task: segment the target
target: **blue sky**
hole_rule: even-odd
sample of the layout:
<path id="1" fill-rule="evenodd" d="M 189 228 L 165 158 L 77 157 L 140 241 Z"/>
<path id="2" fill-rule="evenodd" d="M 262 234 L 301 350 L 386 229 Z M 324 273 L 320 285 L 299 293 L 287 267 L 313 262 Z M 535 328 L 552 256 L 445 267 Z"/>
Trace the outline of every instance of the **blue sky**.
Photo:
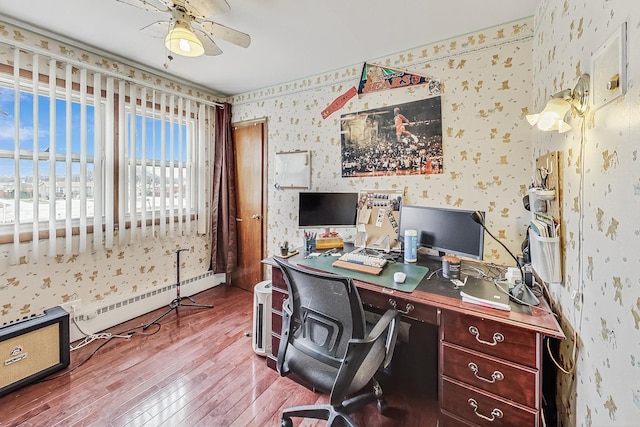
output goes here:
<path id="1" fill-rule="evenodd" d="M 14 88 L 0 87 L 0 149 L 13 151 L 15 147 L 14 97 Z M 19 130 L 20 148 L 32 152 L 35 133 L 34 129 L 33 98 L 32 93 L 20 92 L 20 126 Z M 49 121 L 49 98 L 45 96 L 39 96 L 38 103 L 38 139 L 39 151 L 45 151 L 51 144 Z M 66 101 L 57 99 L 56 104 L 56 153 L 66 153 Z M 160 159 L 160 121 L 147 118 L 147 158 L 153 151 L 155 159 Z M 80 103 L 72 102 L 72 133 L 71 152 L 80 154 Z M 87 106 L 87 156 L 93 156 L 94 110 L 92 106 Z M 184 160 L 187 151 L 183 149 L 180 157 L 178 132 L 176 127 L 174 138 L 174 155 L 170 156 L 170 145 L 169 134 L 167 133 L 165 156 L 168 161 L 171 157 Z M 4 175 L 9 174 L 13 171 L 13 159 L 0 159 L 0 174 Z M 142 119 L 137 116 L 138 130 L 136 137 L 136 157 L 141 159 L 142 135 L 140 130 Z M 32 174 L 32 168 L 28 166 L 24 170 L 21 162 L 21 176 Z M 48 174 L 48 165 L 43 165 L 46 169 L 41 168 L 41 172 Z M 152 122 L 155 127 L 155 145 L 153 145 L 154 134 L 152 130 Z M 186 141 L 186 133 L 182 140 Z"/>
<path id="2" fill-rule="evenodd" d="M 0 149 L 15 149 L 14 101 L 14 90 L 0 87 L 0 108 L 5 114 L 0 114 Z M 29 93 L 21 92 L 20 97 L 20 126 L 19 130 L 20 146 L 23 149 L 33 150 L 34 136 L 33 96 Z M 38 103 L 38 137 L 39 151 L 44 151 L 50 144 L 49 113 L 49 97 L 39 96 Z M 66 153 L 66 102 L 62 100 L 56 100 L 56 153 Z M 80 104 L 73 102 L 72 107 L 72 152 L 80 154 Z M 93 106 L 87 106 L 87 123 L 88 141 L 93 141 Z M 87 155 L 93 155 L 93 144 L 87 144 Z"/>

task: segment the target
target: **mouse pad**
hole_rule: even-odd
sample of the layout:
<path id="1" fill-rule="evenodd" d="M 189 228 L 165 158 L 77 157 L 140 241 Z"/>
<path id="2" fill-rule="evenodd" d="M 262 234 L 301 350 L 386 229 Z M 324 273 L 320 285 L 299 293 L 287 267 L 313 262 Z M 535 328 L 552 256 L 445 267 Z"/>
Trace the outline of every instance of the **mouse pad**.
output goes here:
<path id="1" fill-rule="evenodd" d="M 429 270 L 428 268 L 414 264 L 408 264 L 397 262 L 387 264 L 380 275 L 374 275 L 337 267 L 333 267 L 333 263 L 339 257 L 329 256 L 321 256 L 314 258 L 307 258 L 297 264 L 311 268 L 342 275 L 349 276 L 357 280 L 404 292 L 413 292 Z M 394 283 L 393 276 L 395 272 L 405 272 L 406 278 L 404 283 Z"/>

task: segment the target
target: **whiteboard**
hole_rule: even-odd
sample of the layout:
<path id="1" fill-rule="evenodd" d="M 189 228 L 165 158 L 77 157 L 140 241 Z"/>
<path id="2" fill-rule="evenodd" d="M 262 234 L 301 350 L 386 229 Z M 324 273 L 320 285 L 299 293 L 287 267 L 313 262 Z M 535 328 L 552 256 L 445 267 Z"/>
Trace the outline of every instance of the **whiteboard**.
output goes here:
<path id="1" fill-rule="evenodd" d="M 276 188 L 310 188 L 311 182 L 311 159 L 309 151 L 295 151 L 293 152 L 282 152 L 276 153 L 275 160 L 275 175 L 274 184 Z"/>

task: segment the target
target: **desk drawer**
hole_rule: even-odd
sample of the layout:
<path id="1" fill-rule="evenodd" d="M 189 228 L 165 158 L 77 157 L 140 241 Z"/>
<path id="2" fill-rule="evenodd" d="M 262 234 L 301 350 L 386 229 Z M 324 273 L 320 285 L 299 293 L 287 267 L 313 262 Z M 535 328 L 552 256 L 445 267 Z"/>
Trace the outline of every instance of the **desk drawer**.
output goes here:
<path id="1" fill-rule="evenodd" d="M 358 288 L 361 299 L 364 304 L 379 308 L 385 311 L 391 308 L 396 308 L 403 316 L 434 325 L 438 325 L 438 312 L 437 308 L 414 302 L 404 298 L 397 293 L 392 295 L 378 292 L 363 288 Z M 392 302 L 395 302 L 395 307 Z"/>
<path id="2" fill-rule="evenodd" d="M 287 286 L 285 281 L 284 278 L 282 270 L 278 267 L 274 266 L 271 271 L 272 273 L 272 287 L 276 289 L 280 289 L 286 292 L 287 292 Z"/>
<path id="3" fill-rule="evenodd" d="M 285 291 L 280 290 L 275 288 L 272 288 L 272 311 L 276 311 L 279 313 L 281 313 L 283 309 L 283 301 L 288 298 L 288 293 Z"/>
<path id="4" fill-rule="evenodd" d="M 277 360 L 281 338 L 280 339 L 280 335 L 272 334 L 271 338 L 272 344 L 272 348 L 271 346 L 272 351 L 272 355 L 275 360 Z"/>
<path id="5" fill-rule="evenodd" d="M 272 312 L 271 321 L 272 319 L 272 333 L 280 335 L 282 330 L 282 323 L 283 319 L 281 314 L 277 312 Z"/>
<path id="6" fill-rule="evenodd" d="M 443 375 L 533 408 L 537 407 L 538 398 L 537 394 L 539 381 L 539 371 L 534 369 L 512 363 L 446 343 L 442 343 L 442 357 Z"/>
<path id="7" fill-rule="evenodd" d="M 458 382 L 444 378 L 442 386 L 441 407 L 442 411 L 454 414 L 478 426 L 537 426 L 539 421 L 538 412 L 527 407 L 492 396 Z"/>
<path id="8" fill-rule="evenodd" d="M 442 317 L 443 327 L 442 326 L 443 341 L 452 343 L 484 353 L 505 359 L 534 368 L 540 366 L 541 356 L 541 338 L 539 334 L 507 324 L 477 317 L 444 310 Z"/>

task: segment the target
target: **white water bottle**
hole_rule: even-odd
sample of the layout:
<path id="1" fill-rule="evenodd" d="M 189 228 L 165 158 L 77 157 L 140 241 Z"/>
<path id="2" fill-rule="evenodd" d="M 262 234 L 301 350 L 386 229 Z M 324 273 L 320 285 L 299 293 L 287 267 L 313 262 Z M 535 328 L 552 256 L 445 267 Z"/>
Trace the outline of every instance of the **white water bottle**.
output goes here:
<path id="1" fill-rule="evenodd" d="M 408 263 L 413 263 L 417 262 L 417 231 L 412 229 L 406 229 L 404 236 L 404 261 Z"/>

